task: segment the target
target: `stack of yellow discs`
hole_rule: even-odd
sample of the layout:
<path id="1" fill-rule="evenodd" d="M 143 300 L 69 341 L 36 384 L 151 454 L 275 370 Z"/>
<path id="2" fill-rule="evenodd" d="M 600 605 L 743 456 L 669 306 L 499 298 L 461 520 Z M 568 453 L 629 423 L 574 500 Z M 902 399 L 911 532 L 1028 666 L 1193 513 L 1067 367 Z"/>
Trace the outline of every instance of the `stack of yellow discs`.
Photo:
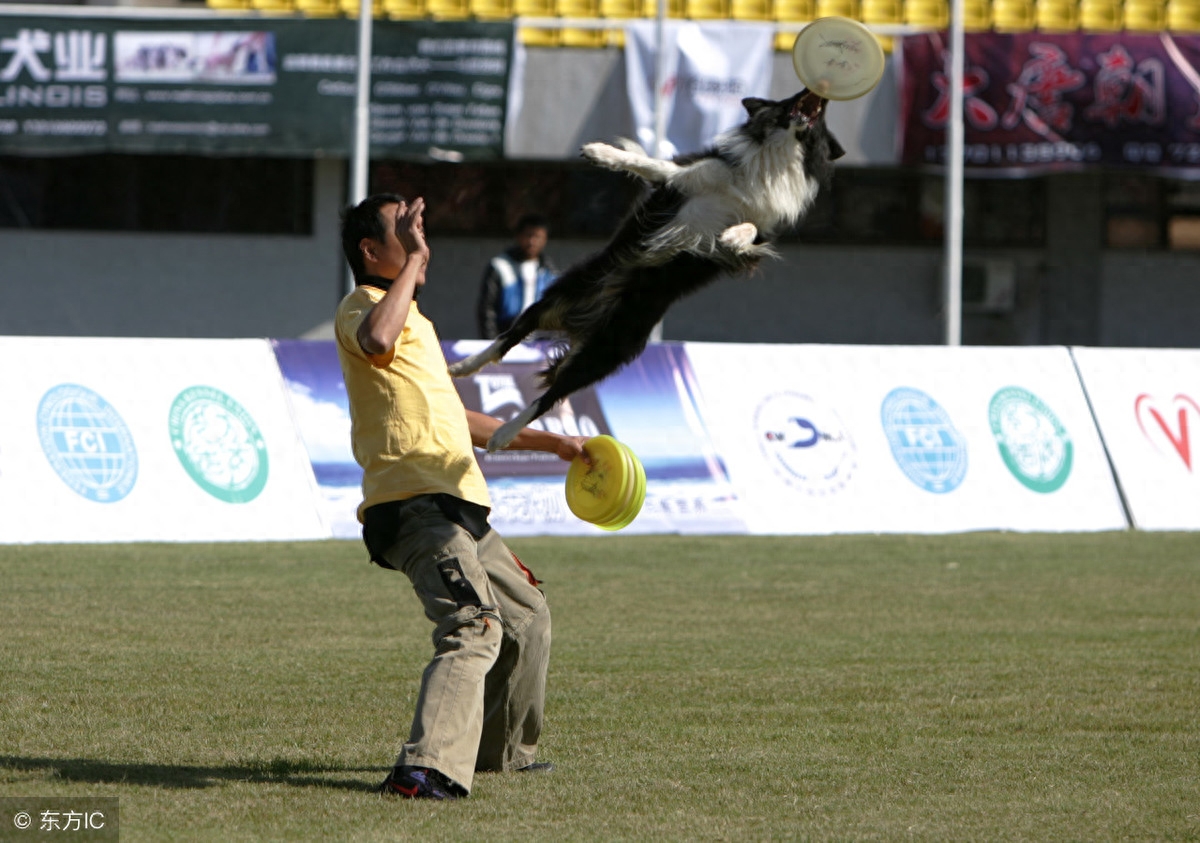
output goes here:
<path id="1" fill-rule="evenodd" d="M 580 458 L 575 459 L 569 467 L 566 479 L 566 500 L 571 511 L 579 518 L 607 530 L 619 530 L 629 525 L 637 517 L 645 500 L 646 480 L 644 469 L 639 459 L 630 449 L 610 436 L 600 435 L 587 440 L 585 447 L 591 461 L 590 466 Z"/>

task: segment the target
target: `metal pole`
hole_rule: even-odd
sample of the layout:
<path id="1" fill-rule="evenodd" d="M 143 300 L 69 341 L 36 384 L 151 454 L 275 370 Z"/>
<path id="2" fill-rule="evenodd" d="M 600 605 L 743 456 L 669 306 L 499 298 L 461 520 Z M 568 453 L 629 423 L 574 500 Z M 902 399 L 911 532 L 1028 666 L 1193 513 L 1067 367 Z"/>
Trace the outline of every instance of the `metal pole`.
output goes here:
<path id="1" fill-rule="evenodd" d="M 369 107 L 372 45 L 372 0 L 360 0 L 358 34 L 358 55 L 356 91 L 354 145 L 352 163 L 351 204 L 356 204 L 366 197 L 368 188 L 370 132 L 370 111 Z"/>
<path id="2" fill-rule="evenodd" d="M 358 28 L 358 48 L 354 138 L 351 160 L 350 204 L 354 206 L 366 198 L 368 189 L 370 130 L 370 66 L 372 51 L 373 12 L 371 0 L 360 0 Z M 356 284 L 353 275 L 347 266 L 344 284 L 344 292 L 351 292 Z"/>
<path id="3" fill-rule="evenodd" d="M 961 337 L 963 230 L 963 156 L 964 138 L 963 115 L 964 40 L 963 19 L 963 0 L 953 0 L 950 31 L 951 69 L 949 83 L 951 92 L 950 103 L 950 114 L 946 135 L 944 234 L 945 244 L 944 271 L 945 344 L 951 346 L 961 345 Z"/>
<path id="4" fill-rule="evenodd" d="M 655 159 L 664 157 L 663 151 L 666 129 L 666 112 L 663 91 L 666 81 L 667 51 L 665 28 L 665 20 L 667 16 L 668 0 L 658 0 L 656 11 L 656 42 L 655 53 L 656 57 L 653 106 L 654 110 L 654 149 L 650 152 Z M 652 330 L 650 336 L 651 342 L 661 342 L 663 338 L 663 324 L 660 320 Z"/>
<path id="5" fill-rule="evenodd" d="M 663 89 L 666 82 L 666 67 L 667 63 L 666 50 L 665 21 L 667 14 L 668 0 L 658 0 L 656 10 L 656 57 L 653 104 L 654 114 L 654 148 L 651 152 L 652 156 L 658 158 L 663 157 L 663 146 L 666 128 L 666 116 Z"/>

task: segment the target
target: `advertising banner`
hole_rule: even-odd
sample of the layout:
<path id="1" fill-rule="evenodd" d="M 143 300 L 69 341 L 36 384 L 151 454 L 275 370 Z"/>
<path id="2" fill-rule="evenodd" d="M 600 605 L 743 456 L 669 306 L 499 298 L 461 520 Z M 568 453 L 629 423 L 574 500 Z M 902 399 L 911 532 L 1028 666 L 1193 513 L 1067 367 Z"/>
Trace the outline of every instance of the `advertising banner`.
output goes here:
<path id="1" fill-rule="evenodd" d="M 6 399 L 0 429 L 0 542 L 225 541 L 329 538 L 330 533 L 320 517 L 311 467 L 296 431 L 270 346 L 264 341 L 38 338 L 0 338 L 0 355 L 11 364 L 0 369 L 0 388 Z"/>
<path id="2" fill-rule="evenodd" d="M 208 153 L 287 156 L 348 155 L 352 144 L 357 58 L 356 21 L 275 17 L 23 17 L 0 14 L 0 154 L 93 153 Z M 371 146 L 375 156 L 424 160 L 501 158 L 513 29 L 508 23 L 378 21 L 374 22 L 371 101 Z"/>
<path id="3" fill-rule="evenodd" d="M 991 529 L 1053 531 L 1124 529 L 1127 521 L 1083 392 L 1066 348 L 980 348 L 687 344 L 686 349 L 700 387 L 703 417 L 728 470 L 752 534 L 851 533 L 855 532 L 936 533 Z"/>
<path id="4" fill-rule="evenodd" d="M 1200 529 L 1200 494 L 1190 431 L 1200 423 L 1200 397 L 1188 384 L 1200 374 L 1200 351 L 1077 349 L 1051 348 L 981 348 L 679 344 L 653 344 L 633 363 L 591 388 L 578 391 L 535 424 L 570 435 L 610 434 L 632 448 L 647 470 L 647 503 L 627 532 L 736 534 L 937 533 L 987 529 L 1055 531 L 1123 529 L 1128 525 L 1109 456 L 1137 528 Z M 0 337 L 0 353 L 15 364 L 0 370 L 6 401 L 0 431 L 0 542 L 212 541 L 358 538 L 361 473 L 350 452 L 348 406 L 333 341 L 95 339 Z M 505 535 L 602 535 L 603 531 L 576 518 L 565 505 L 565 462 L 544 453 L 479 451 L 493 503 L 492 522 Z M 516 347 L 505 361 L 455 382 L 465 406 L 507 420 L 534 400 L 549 346 L 538 343 Z M 450 362 L 480 349 L 483 341 L 443 342 Z"/>
<path id="5" fill-rule="evenodd" d="M 1196 170 L 1200 164 L 1200 38 L 1167 33 L 1137 34 L 1122 32 L 1103 34 L 1030 32 L 1018 34 L 968 33 L 965 38 L 964 102 L 965 166 L 1014 173 L 1106 166 Z M 950 109 L 948 37 L 943 32 L 903 37 L 900 116 L 901 162 L 907 165 L 939 165 L 945 163 L 945 131 Z"/>
<path id="6" fill-rule="evenodd" d="M 647 495 L 643 510 L 626 532 L 659 533 L 669 532 L 744 533 L 729 480 L 698 415 L 689 369 L 681 346 L 663 345 L 650 347 L 640 359 L 597 386 L 578 391 L 532 425 L 572 436 L 612 435 L 631 447 L 643 462 L 647 477 Z M 361 472 L 350 450 L 348 403 L 333 341 L 275 341 L 274 347 L 322 495 L 325 517 L 335 536 L 349 538 L 362 535 L 354 512 L 361 501 Z M 550 454 L 516 451 L 492 454 L 476 449 L 493 504 L 491 522 L 503 535 L 590 535 L 604 532 L 576 518 L 566 506 L 564 490 L 568 464 Z M 455 382 L 466 407 L 506 420 L 520 412 L 541 392 L 535 374 L 545 366 L 545 344 L 518 345 L 502 362 Z M 447 359 L 453 362 L 484 347 L 484 341 L 443 342 Z"/>
<path id="7" fill-rule="evenodd" d="M 1154 530 L 1194 530 L 1200 528 L 1200 438 L 1194 444 L 1190 433 L 1200 431 L 1200 350 L 1176 350 L 1072 348 L 1072 352 L 1132 518 L 1135 528 Z"/>
<path id="8" fill-rule="evenodd" d="M 714 21 L 692 22 L 670 21 L 665 22 L 666 66 L 662 94 L 666 117 L 663 144 L 659 158 L 699 151 L 709 145 L 716 134 L 745 122 L 746 113 L 740 102 L 744 97 L 767 97 L 771 87 L 774 29 L 769 23 L 760 25 Z M 626 24 L 626 85 L 639 143 L 653 154 L 655 138 L 654 97 L 656 74 L 656 21 L 646 20 Z"/>

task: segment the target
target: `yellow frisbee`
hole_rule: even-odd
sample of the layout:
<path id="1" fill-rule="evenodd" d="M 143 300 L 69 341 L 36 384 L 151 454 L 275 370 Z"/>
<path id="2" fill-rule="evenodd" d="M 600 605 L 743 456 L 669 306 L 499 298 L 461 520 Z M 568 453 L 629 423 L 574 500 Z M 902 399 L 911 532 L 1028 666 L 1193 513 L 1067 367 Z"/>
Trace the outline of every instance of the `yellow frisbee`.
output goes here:
<path id="1" fill-rule="evenodd" d="M 646 478 L 643 465 L 632 451 L 626 447 L 634 464 L 636 472 L 636 484 L 621 517 L 614 521 L 601 526 L 605 529 L 616 531 L 624 528 L 634 521 L 639 513 L 644 503 L 646 490 Z"/>
<path id="2" fill-rule="evenodd" d="M 865 95 L 877 85 L 885 69 L 885 56 L 879 41 L 867 27 L 855 20 L 836 16 L 817 18 L 801 31 L 794 42 L 792 56 L 795 72 L 807 89 L 828 100 L 849 100 Z"/>
<path id="3" fill-rule="evenodd" d="M 582 520 L 595 523 L 608 521 L 620 511 L 625 497 L 635 477 L 624 450 L 612 436 L 600 435 L 590 439 L 584 444 L 593 464 L 587 465 L 580 457 L 573 461 L 568 470 L 566 480 L 566 499 L 571 512 Z"/>
<path id="4" fill-rule="evenodd" d="M 632 522 L 640 510 L 645 496 L 645 476 L 643 467 L 631 450 L 610 436 L 600 435 L 587 440 L 585 447 L 592 461 L 590 467 L 580 458 L 573 461 L 567 472 L 565 489 L 568 508 L 580 519 L 609 530 L 620 529 Z"/>

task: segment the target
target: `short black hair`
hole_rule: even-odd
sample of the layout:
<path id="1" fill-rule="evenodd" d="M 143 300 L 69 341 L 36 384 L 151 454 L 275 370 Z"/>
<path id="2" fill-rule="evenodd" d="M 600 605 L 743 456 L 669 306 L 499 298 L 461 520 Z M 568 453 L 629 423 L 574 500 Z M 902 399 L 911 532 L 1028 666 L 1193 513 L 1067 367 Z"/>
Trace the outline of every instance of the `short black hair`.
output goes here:
<path id="1" fill-rule="evenodd" d="M 341 214 L 341 236 L 343 252 L 356 280 L 361 281 L 366 272 L 362 254 L 358 245 L 364 237 L 382 243 L 386 237 L 386 230 L 379 213 L 383 206 L 407 201 L 401 196 L 393 193 L 377 193 L 366 198 L 356 205 L 346 207 Z"/>
<path id="2" fill-rule="evenodd" d="M 519 218 L 514 229 L 514 233 L 519 233 L 531 228 L 536 228 L 549 229 L 549 221 L 547 217 L 539 213 L 526 213 Z"/>

